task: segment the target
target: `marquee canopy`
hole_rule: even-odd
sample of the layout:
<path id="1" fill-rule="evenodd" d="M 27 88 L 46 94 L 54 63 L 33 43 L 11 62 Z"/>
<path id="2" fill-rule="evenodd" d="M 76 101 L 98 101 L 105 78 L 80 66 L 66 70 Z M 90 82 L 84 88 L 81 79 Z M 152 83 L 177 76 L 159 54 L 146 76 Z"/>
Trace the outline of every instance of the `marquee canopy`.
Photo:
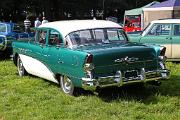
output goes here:
<path id="1" fill-rule="evenodd" d="M 170 18 L 180 18 L 180 0 L 166 0 L 166 1 L 159 3 L 157 3 L 153 5 L 146 8 L 143 8 L 144 14 L 144 25 L 145 25 L 144 27 L 150 22 L 153 20 L 161 19 Z"/>

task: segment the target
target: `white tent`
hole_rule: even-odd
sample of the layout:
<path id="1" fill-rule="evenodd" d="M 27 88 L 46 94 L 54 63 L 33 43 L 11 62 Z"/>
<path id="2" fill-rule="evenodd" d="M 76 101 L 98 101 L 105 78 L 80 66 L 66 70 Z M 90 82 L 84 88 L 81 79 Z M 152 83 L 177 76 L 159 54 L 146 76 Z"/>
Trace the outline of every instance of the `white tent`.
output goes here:
<path id="1" fill-rule="evenodd" d="M 169 0 L 159 3 L 153 5 L 145 8 L 143 8 L 144 16 L 144 27 L 146 27 L 149 23 L 150 22 L 153 20 L 168 18 L 180 18 L 180 0 Z"/>

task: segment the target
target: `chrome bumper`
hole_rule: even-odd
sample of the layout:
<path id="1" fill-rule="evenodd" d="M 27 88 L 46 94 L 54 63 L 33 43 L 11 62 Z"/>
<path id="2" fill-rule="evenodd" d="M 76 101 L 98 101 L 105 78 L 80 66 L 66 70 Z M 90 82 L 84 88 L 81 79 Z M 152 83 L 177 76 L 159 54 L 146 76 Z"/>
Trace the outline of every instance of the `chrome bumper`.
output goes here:
<path id="1" fill-rule="evenodd" d="M 170 73 L 167 69 L 152 71 L 146 71 L 142 68 L 141 72 L 137 77 L 133 77 L 125 78 L 124 75 L 120 74 L 121 75 L 117 77 L 116 75 L 113 76 L 99 77 L 95 79 L 93 78 L 82 78 L 82 85 L 83 89 L 88 90 L 92 90 L 92 91 L 96 90 L 97 87 L 103 88 L 106 87 L 115 86 L 119 86 L 119 87 L 124 85 L 127 84 L 141 82 L 145 83 L 149 81 L 164 79 L 168 79 L 170 74 Z"/>

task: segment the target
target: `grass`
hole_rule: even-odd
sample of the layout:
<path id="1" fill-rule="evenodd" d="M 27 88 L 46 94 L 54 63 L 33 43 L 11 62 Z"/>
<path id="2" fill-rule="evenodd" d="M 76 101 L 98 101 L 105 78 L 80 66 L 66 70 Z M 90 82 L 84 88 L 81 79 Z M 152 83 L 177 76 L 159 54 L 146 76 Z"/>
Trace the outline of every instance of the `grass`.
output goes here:
<path id="1" fill-rule="evenodd" d="M 108 88 L 103 90 L 99 95 L 93 94 L 87 92 L 77 97 L 70 96 L 66 95 L 59 89 L 58 85 L 33 76 L 18 77 L 16 68 L 10 60 L 6 60 L 4 61 L 0 61 L 0 120 L 62 120 L 104 120 L 143 120 L 180 120 L 180 64 L 170 62 L 166 64 L 171 71 L 171 76 L 168 81 L 164 81 L 160 87 L 156 87 L 149 85 L 145 87 L 135 86 L 129 86 L 121 88 Z"/>

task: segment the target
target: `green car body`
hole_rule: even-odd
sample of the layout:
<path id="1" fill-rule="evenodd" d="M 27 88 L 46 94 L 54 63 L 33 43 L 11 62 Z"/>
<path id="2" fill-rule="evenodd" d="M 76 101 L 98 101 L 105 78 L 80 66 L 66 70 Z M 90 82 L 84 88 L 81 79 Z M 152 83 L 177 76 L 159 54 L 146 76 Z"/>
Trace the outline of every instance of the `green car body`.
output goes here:
<path id="1" fill-rule="evenodd" d="M 167 56 L 168 60 L 171 61 L 179 61 L 180 59 L 180 52 L 177 51 L 180 51 L 180 19 L 165 19 L 163 20 L 156 20 L 151 22 L 141 34 L 129 34 L 130 41 L 135 42 L 160 45 L 166 47 L 166 52 L 165 56 Z"/>
<path id="2" fill-rule="evenodd" d="M 109 86 L 122 86 L 122 85 L 136 82 L 145 83 L 145 82 L 168 78 L 169 73 L 164 64 L 165 59 L 164 55 L 165 49 L 159 46 L 145 45 L 137 43 L 132 43 L 128 41 L 128 38 L 122 28 L 117 24 L 109 21 L 91 20 L 79 20 L 75 21 L 63 21 L 48 23 L 40 26 L 36 31 L 35 39 L 30 41 L 26 42 L 21 41 L 13 43 L 13 58 L 14 62 L 18 67 L 18 71 L 20 76 L 25 75 L 25 72 L 35 75 L 40 77 L 60 84 L 64 92 L 72 95 L 77 88 L 83 88 L 88 90 L 92 90 Z"/>

